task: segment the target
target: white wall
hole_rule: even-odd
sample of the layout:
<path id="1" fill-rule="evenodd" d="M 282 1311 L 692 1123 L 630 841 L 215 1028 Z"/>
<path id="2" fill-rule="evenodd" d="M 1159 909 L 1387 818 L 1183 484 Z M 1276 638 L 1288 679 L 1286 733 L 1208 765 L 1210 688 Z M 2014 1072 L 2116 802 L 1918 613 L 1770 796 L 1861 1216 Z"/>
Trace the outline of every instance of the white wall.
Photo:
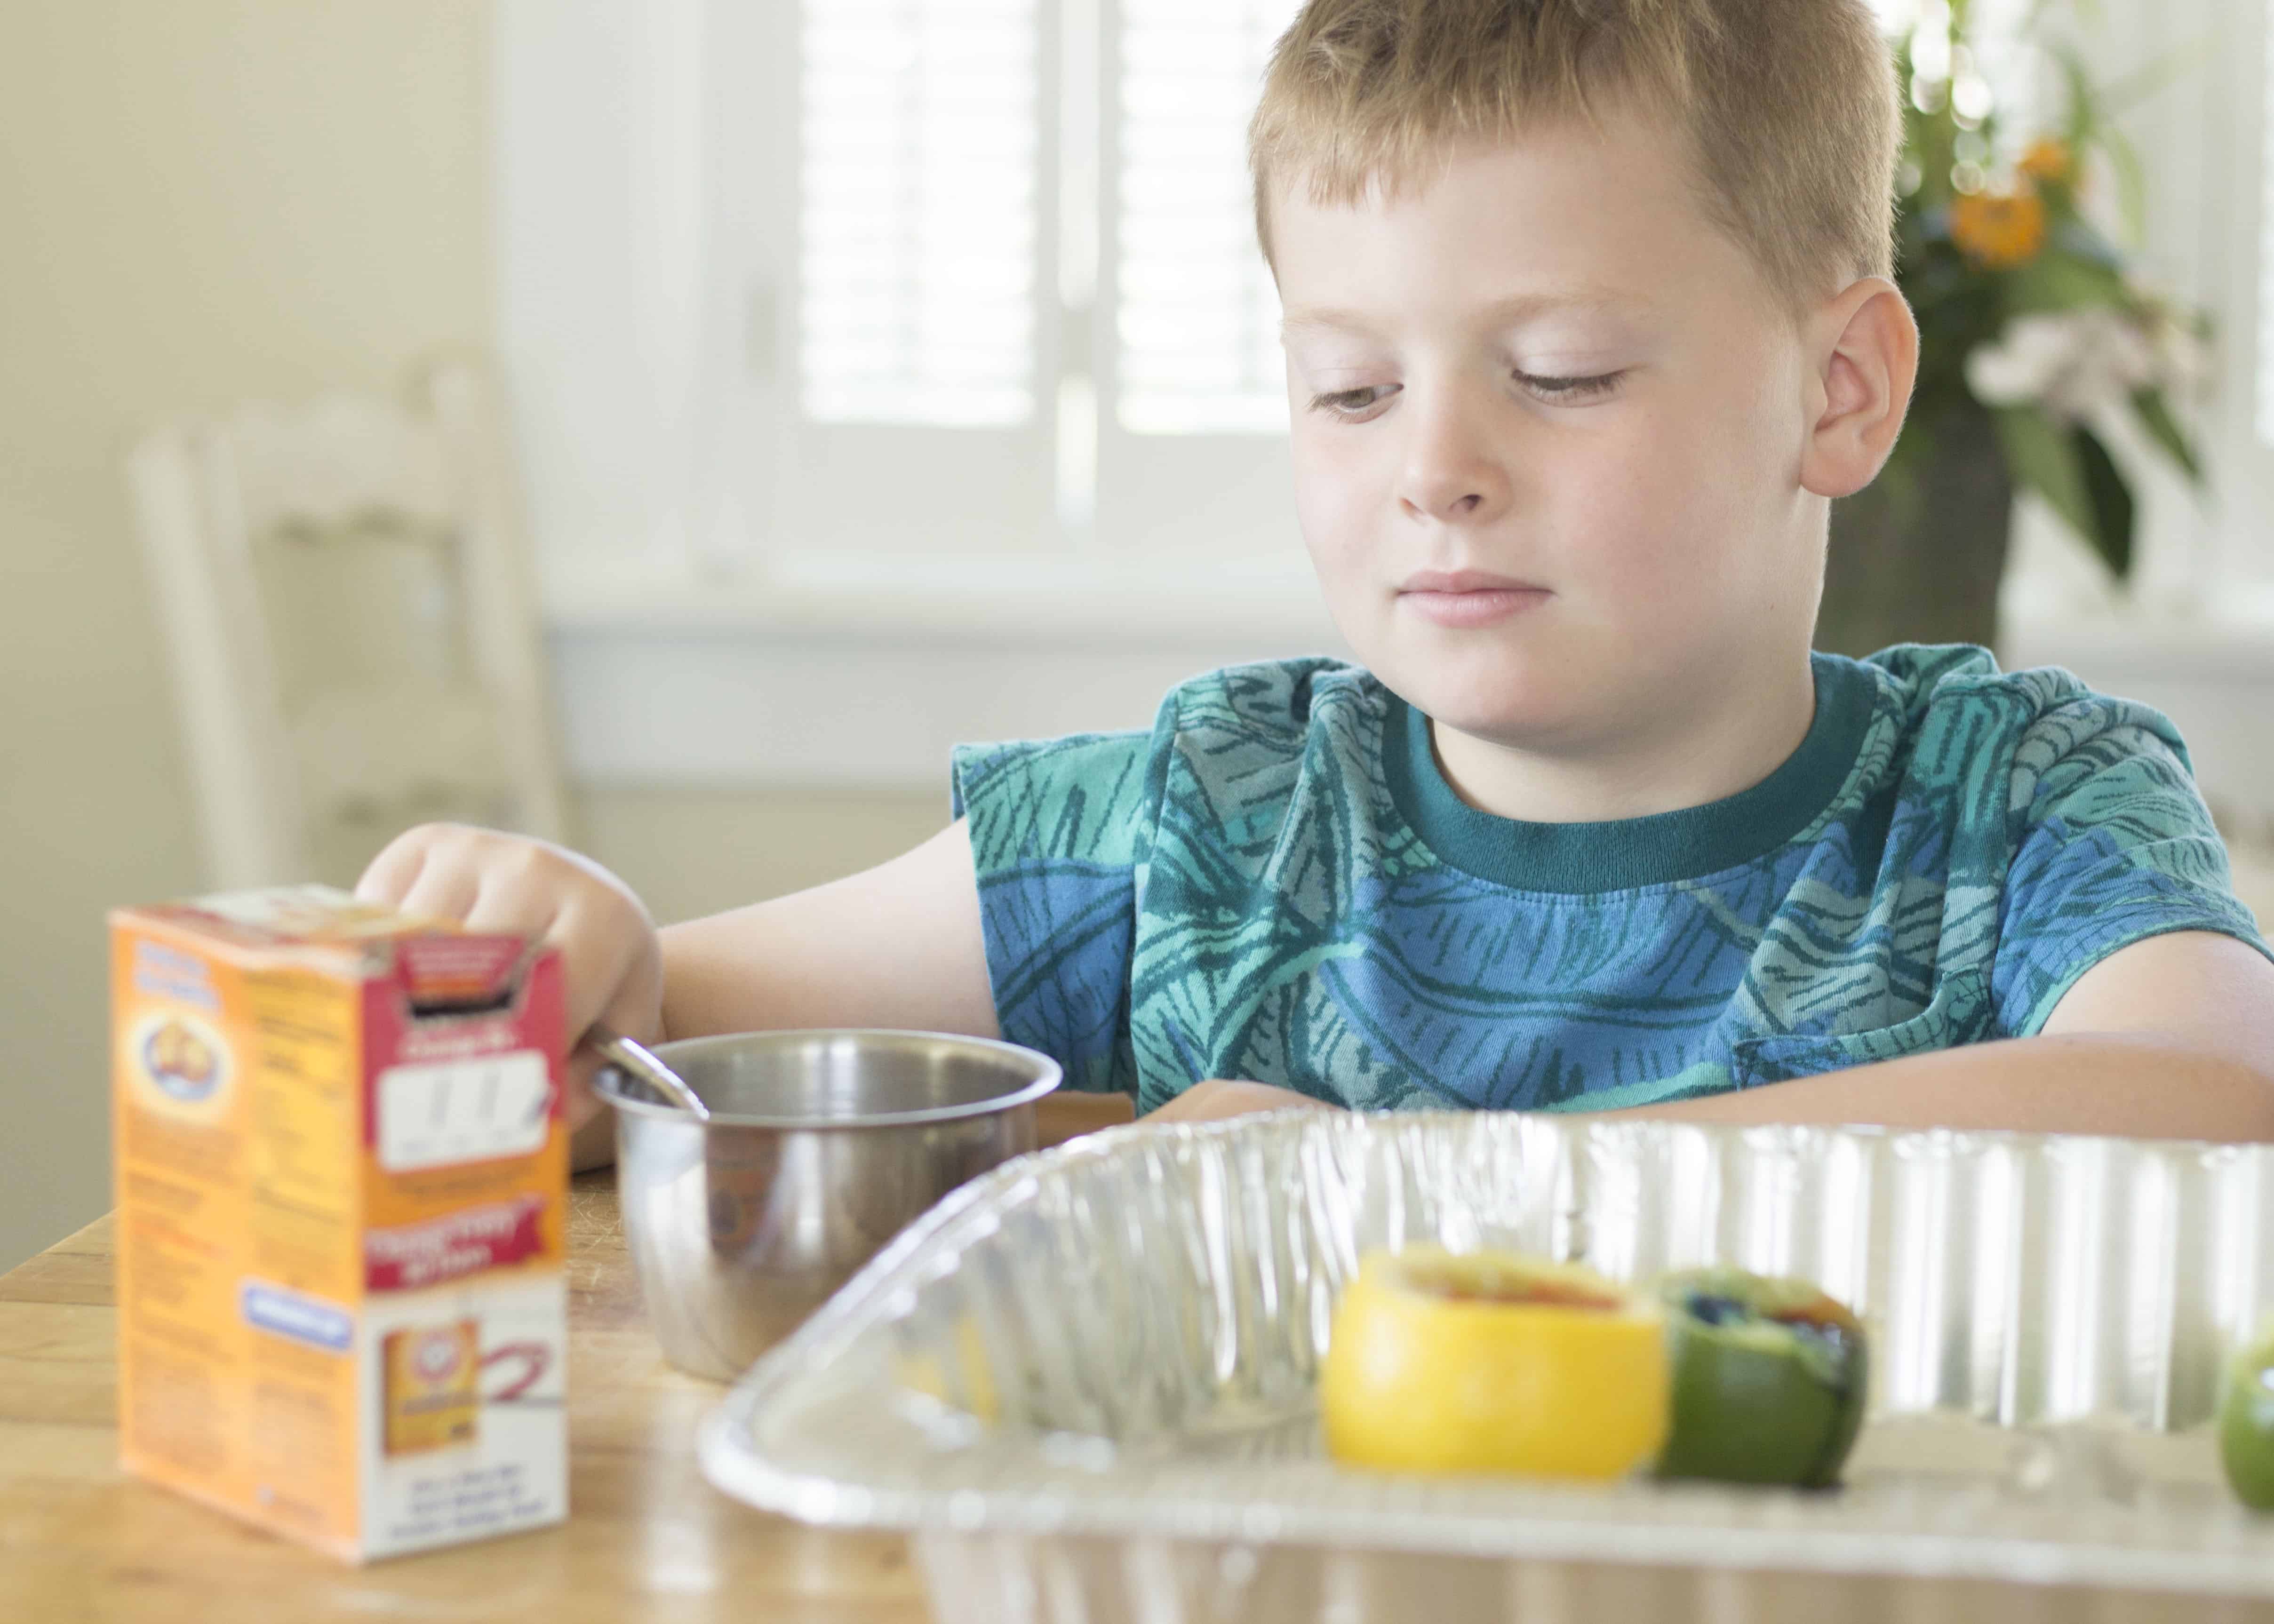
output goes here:
<path id="1" fill-rule="evenodd" d="M 464 0 L 7 0 L 0 5 L 0 1268 L 108 1208 L 103 911 L 109 905 L 181 895 L 198 882 L 173 716 L 123 493 L 120 457 L 139 428 L 167 414 L 208 411 L 245 396 L 302 395 L 332 384 L 390 387 L 418 353 L 487 340 L 486 10 Z"/>
<path id="2" fill-rule="evenodd" d="M 176 726 L 123 490 L 120 459 L 138 431 L 159 418 L 341 386 L 392 389 L 422 355 L 493 342 L 489 106 L 490 8 L 480 0 L 0 0 L 0 1269 L 109 1207 L 103 911 L 111 905 L 182 896 L 200 884 Z M 795 888 L 901 851 L 946 819 L 945 780 L 924 791 L 749 793 L 609 790 L 584 802 L 589 846 L 641 885 L 661 920 Z"/>

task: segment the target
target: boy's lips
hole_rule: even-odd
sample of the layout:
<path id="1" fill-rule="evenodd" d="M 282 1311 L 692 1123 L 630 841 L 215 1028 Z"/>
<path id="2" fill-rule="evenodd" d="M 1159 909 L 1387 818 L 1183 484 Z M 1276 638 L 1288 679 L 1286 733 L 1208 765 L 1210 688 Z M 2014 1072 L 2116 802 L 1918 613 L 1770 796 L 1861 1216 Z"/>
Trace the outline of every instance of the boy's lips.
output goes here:
<path id="1" fill-rule="evenodd" d="M 1485 572 L 1465 571 L 1420 571 L 1408 577 L 1398 588 L 1398 602 L 1437 624 L 1456 628 L 1473 628 L 1491 623 L 1545 602 L 1553 594 L 1537 584 Z"/>

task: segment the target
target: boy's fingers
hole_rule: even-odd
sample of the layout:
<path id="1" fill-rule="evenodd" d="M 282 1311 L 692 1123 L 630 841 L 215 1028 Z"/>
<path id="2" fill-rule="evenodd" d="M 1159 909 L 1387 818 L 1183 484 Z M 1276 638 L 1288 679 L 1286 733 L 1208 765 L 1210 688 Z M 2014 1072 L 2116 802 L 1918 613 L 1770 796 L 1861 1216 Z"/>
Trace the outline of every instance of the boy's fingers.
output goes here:
<path id="1" fill-rule="evenodd" d="M 607 1164 L 614 1160 L 615 1147 L 613 1113 L 603 1102 L 595 1100 L 591 1115 L 571 1131 L 570 1163 L 572 1171 L 580 1172 Z"/>
<path id="2" fill-rule="evenodd" d="M 561 955 L 565 1037 L 571 1051 L 563 1103 L 573 1132 L 603 1109 L 589 1086 L 598 1063 L 581 1041 L 597 1017 L 635 1038 L 652 1041 L 660 1026 L 660 960 L 651 924 L 636 901 L 598 867 L 539 843 L 444 825 L 423 827 L 398 838 L 380 853 L 358 883 L 358 895 L 406 914 L 448 921 L 474 932 L 516 936 L 556 947 Z"/>
<path id="3" fill-rule="evenodd" d="M 660 977 L 652 955 L 642 951 L 625 966 L 616 984 L 610 989 L 597 1018 L 619 1033 L 643 1043 L 655 1042 L 660 1034 Z"/>
<path id="4" fill-rule="evenodd" d="M 399 913 L 410 917 L 440 920 L 455 923 L 463 921 L 471 910 L 480 891 L 480 873 L 468 863 L 429 862 L 395 906 Z"/>
<path id="5" fill-rule="evenodd" d="M 584 911 L 572 903 L 563 906 L 547 926 L 545 939 L 561 949 L 563 1008 L 566 1025 L 565 1038 L 572 1051 L 615 991 L 626 961 L 624 945 L 603 934 L 595 937 Z"/>
<path id="6" fill-rule="evenodd" d="M 646 1042 L 653 1037 L 659 1012 L 659 959 L 651 927 L 636 909 L 616 904 L 605 895 L 588 892 L 567 898 L 549 931 L 550 939 L 562 946 L 564 993 L 572 1047 L 595 1019 L 604 1019 L 623 1034 Z"/>
<path id="7" fill-rule="evenodd" d="M 617 964 L 610 984 L 603 989 L 601 1005 L 587 1021 L 596 1019 L 617 1033 L 647 1045 L 660 1039 L 661 979 L 659 958 L 651 932 L 644 938 L 633 937 L 625 942 L 628 951 Z"/>
<path id="8" fill-rule="evenodd" d="M 592 1086 L 592 1080 L 601 1063 L 598 1055 L 589 1048 L 580 1047 L 571 1050 L 564 1075 L 565 1082 L 564 1120 L 572 1135 L 576 1132 L 602 1110 L 603 1103 Z"/>
<path id="9" fill-rule="evenodd" d="M 576 1171 L 606 1163 L 614 1153 L 609 1107 L 593 1087 L 593 1079 L 604 1063 L 599 1055 L 581 1040 L 590 1020 L 576 1026 L 565 1073 L 564 1119 L 572 1135 L 572 1166 Z M 659 1034 L 660 990 L 659 970 L 648 968 L 654 957 L 642 943 L 598 1019 L 611 1027 L 643 1041 L 653 1041 Z"/>
<path id="10" fill-rule="evenodd" d="M 544 941 L 553 929 L 561 912 L 557 898 L 527 888 L 486 883 L 479 883 L 474 898 L 460 921 L 469 932 L 481 934 L 510 934 Z"/>
<path id="11" fill-rule="evenodd" d="M 356 883 L 355 894 L 358 899 L 375 906 L 391 907 L 396 906 L 416 881 L 425 865 L 432 840 L 426 831 L 418 828 L 395 838 L 373 858 Z"/>

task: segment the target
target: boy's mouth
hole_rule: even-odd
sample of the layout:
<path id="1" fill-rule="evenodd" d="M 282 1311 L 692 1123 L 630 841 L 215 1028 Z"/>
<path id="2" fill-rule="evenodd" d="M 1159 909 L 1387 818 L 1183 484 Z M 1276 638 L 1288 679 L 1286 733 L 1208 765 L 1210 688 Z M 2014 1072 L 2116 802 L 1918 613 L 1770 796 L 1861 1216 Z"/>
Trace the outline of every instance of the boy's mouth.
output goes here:
<path id="1" fill-rule="evenodd" d="M 1410 576 L 1398 586 L 1398 603 L 1439 625 L 1463 628 L 1484 626 L 1541 605 L 1553 594 L 1547 588 L 1517 579 L 1480 571 L 1420 571 Z"/>

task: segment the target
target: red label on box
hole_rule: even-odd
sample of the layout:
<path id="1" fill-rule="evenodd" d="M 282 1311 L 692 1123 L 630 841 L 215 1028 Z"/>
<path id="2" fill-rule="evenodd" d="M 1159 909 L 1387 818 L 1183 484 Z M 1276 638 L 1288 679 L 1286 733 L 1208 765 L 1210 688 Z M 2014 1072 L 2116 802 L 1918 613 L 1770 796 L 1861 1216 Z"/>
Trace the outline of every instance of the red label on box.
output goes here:
<path id="1" fill-rule="evenodd" d="M 493 1002 L 510 991 L 509 980 L 525 953 L 523 939 L 510 935 L 438 935 L 403 937 L 395 946 L 406 993 L 414 1010 L 439 1006 L 480 1004 Z"/>
<path id="2" fill-rule="evenodd" d="M 367 1231 L 365 1238 L 365 1282 L 370 1291 L 395 1291 L 428 1287 L 492 1268 L 510 1266 L 538 1254 L 545 1247 L 541 1222 L 545 1204 L 542 1196 L 525 1195 L 511 1202 L 462 1212 L 419 1224 Z"/>

